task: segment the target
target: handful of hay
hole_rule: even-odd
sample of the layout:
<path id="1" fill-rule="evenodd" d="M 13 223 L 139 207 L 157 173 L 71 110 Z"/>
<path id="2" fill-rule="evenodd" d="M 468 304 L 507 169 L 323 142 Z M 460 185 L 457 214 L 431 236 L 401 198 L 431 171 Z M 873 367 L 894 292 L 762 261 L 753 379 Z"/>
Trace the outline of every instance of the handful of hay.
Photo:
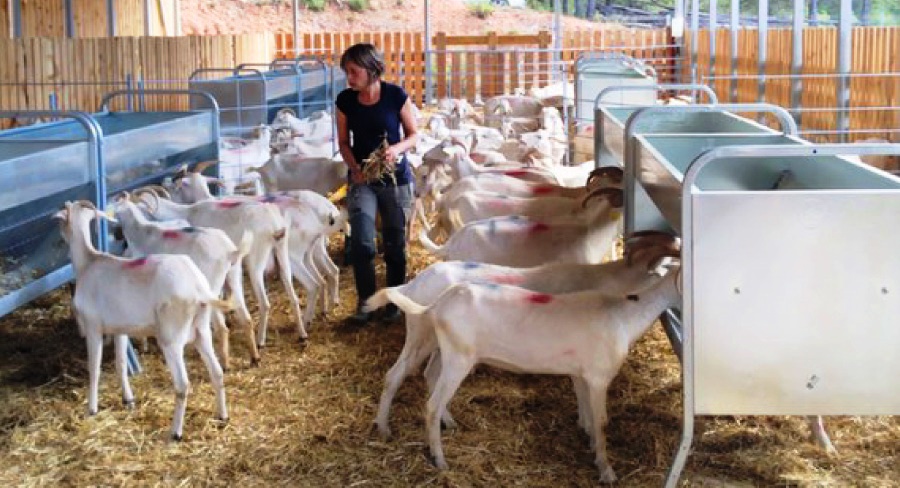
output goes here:
<path id="1" fill-rule="evenodd" d="M 396 185 L 396 179 L 394 173 L 396 166 L 396 160 L 389 160 L 384 156 L 389 146 L 387 139 L 387 133 L 380 146 L 373 151 L 363 162 L 362 173 L 367 184 L 381 180 L 385 176 L 389 175 Z"/>

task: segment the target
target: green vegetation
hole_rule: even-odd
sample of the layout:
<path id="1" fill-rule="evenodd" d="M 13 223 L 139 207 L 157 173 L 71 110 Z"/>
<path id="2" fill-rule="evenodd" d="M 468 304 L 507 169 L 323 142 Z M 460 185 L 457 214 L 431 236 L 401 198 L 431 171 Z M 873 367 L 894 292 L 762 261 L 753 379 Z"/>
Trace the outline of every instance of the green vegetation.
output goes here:
<path id="1" fill-rule="evenodd" d="M 347 4 L 350 9 L 355 12 L 361 12 L 369 8 L 368 0 L 348 0 Z"/>
<path id="2" fill-rule="evenodd" d="M 302 0 L 302 2 L 308 10 L 313 11 L 320 12 L 324 10 L 327 0 Z"/>
<path id="3" fill-rule="evenodd" d="M 477 3 L 473 3 L 468 5 L 468 10 L 474 15 L 480 19 L 485 19 L 489 17 L 494 12 L 494 8 L 488 0 L 484 0 Z"/>
<path id="4" fill-rule="evenodd" d="M 673 10 L 674 0 L 561 0 L 562 13 L 585 18 L 593 18 L 607 7 L 629 7 L 654 12 L 663 12 Z M 876 25 L 900 25 L 900 0 L 856 0 L 851 3 L 856 23 L 864 23 Z M 807 18 L 821 21 L 836 20 L 839 14 L 840 0 L 805 0 Z M 793 11 L 793 0 L 769 0 L 769 10 L 770 16 L 781 18 L 791 18 Z M 758 0 L 740 0 L 741 13 L 748 16 L 755 16 L 758 10 Z M 529 7 L 536 10 L 553 11 L 554 0 L 528 0 Z M 719 1 L 718 10 L 720 14 L 727 14 L 730 9 L 730 2 Z M 708 13 L 710 0 L 700 0 L 700 10 Z M 686 0 L 685 11 L 689 13 L 692 1 Z"/>

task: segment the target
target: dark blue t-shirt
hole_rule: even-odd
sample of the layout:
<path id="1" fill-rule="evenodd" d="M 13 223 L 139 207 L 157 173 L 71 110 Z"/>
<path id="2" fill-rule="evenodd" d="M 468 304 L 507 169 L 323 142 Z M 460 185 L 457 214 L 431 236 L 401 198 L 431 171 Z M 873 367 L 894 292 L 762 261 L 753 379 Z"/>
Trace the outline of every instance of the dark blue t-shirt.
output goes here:
<path id="1" fill-rule="evenodd" d="M 358 163 L 363 166 L 363 162 L 382 142 L 386 135 L 389 144 L 395 144 L 401 140 L 401 123 L 400 112 L 409 97 L 402 88 L 396 85 L 381 81 L 381 93 L 378 102 L 370 106 L 361 104 L 358 98 L 358 92 L 348 88 L 344 90 L 337 96 L 336 103 L 337 108 L 345 115 L 348 127 L 352 137 L 351 150 Z M 408 184 L 411 178 L 408 161 L 404 155 L 398 163 L 395 173 L 396 181 L 398 185 Z M 381 180 L 385 183 L 392 181 L 388 176 Z"/>

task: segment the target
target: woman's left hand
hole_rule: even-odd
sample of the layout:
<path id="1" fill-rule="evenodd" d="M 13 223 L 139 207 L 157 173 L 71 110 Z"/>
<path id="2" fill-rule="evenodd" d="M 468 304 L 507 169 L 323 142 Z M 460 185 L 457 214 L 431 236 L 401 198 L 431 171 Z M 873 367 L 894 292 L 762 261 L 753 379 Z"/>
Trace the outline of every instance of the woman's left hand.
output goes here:
<path id="1" fill-rule="evenodd" d="M 386 149 L 384 154 L 385 160 L 396 163 L 400 157 L 401 153 L 396 149 L 396 145 L 391 145 Z"/>

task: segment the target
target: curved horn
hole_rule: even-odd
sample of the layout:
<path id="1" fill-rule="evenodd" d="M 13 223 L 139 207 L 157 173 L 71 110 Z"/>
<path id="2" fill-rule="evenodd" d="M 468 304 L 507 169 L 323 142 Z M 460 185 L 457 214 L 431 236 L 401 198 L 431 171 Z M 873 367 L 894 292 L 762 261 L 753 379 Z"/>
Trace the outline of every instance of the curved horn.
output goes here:
<path id="1" fill-rule="evenodd" d="M 168 190 L 164 187 L 160 185 L 147 185 L 141 188 L 148 189 L 152 191 L 159 197 L 163 197 L 171 200 L 171 195 Z"/>
<path id="2" fill-rule="evenodd" d="M 210 167 L 219 163 L 219 160 L 207 160 L 209 161 L 198 162 L 194 167 L 193 172 L 196 173 L 201 173 Z"/>
<path id="3" fill-rule="evenodd" d="M 97 210 L 97 209 L 94 203 L 88 200 L 79 200 L 77 203 L 82 206 L 92 210 Z"/>
<path id="4" fill-rule="evenodd" d="M 656 230 L 642 230 L 633 232 L 627 236 L 624 237 L 626 241 L 634 239 L 640 239 L 649 237 L 654 238 L 666 239 L 670 240 L 674 240 L 678 237 L 668 232 Z"/>
<path id="5" fill-rule="evenodd" d="M 113 197 L 113 201 L 114 203 L 118 203 L 124 200 L 131 200 L 131 194 L 127 191 L 122 191 Z"/>
<path id="6" fill-rule="evenodd" d="M 646 238 L 636 242 L 626 244 L 624 252 L 624 256 L 627 265 L 631 265 L 640 255 L 644 255 L 647 259 L 652 260 L 659 256 L 674 254 L 680 254 L 680 242 L 671 240 L 665 241 Z"/>
<path id="7" fill-rule="evenodd" d="M 616 183 L 621 183 L 624 177 L 624 173 L 623 169 L 616 166 L 606 166 L 598 168 L 591 171 L 587 179 L 586 185 L 590 186 L 595 179 L 607 178 Z"/>
<path id="8" fill-rule="evenodd" d="M 134 190 L 131 196 L 131 200 L 135 203 L 147 203 L 150 207 L 150 201 L 145 201 L 140 198 L 145 194 L 152 196 L 152 208 L 150 209 L 151 213 L 155 213 L 158 209 L 158 205 L 159 195 L 151 188 L 141 188 Z"/>
<path id="9" fill-rule="evenodd" d="M 586 208 L 587 204 L 592 198 L 599 197 L 605 197 L 611 206 L 618 208 L 622 207 L 624 202 L 623 191 L 617 188 L 600 188 L 587 195 L 582 201 L 582 208 Z"/>

